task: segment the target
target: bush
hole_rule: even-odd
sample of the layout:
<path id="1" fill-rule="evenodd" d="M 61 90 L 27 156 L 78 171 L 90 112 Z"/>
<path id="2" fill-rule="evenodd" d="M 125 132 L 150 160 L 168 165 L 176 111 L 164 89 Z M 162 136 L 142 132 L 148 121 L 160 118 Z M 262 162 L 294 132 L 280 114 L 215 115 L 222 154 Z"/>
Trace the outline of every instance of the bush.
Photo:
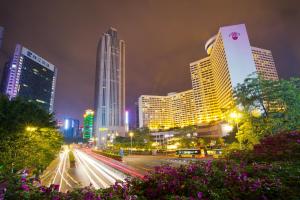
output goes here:
<path id="1" fill-rule="evenodd" d="M 231 199 L 249 199 L 253 200 L 260 199 L 299 199 L 300 195 L 300 190 L 299 175 L 300 177 L 299 163 L 288 163 L 284 165 L 255 163 L 250 165 L 238 164 L 234 162 L 218 160 L 213 162 L 201 162 L 188 165 L 177 168 L 168 166 L 155 167 L 155 171 L 145 177 L 144 180 L 136 179 L 128 180 L 125 182 L 117 182 L 109 188 L 96 190 L 90 187 L 78 189 L 67 193 L 60 193 L 55 190 L 56 186 L 45 187 L 43 186 L 34 186 L 27 180 L 21 179 L 14 184 L 10 185 L 14 186 L 8 190 L 6 196 L 13 197 L 18 200 L 17 195 L 24 197 L 32 197 L 26 199 L 34 199 L 34 197 L 38 197 L 42 199 L 87 199 L 92 200 L 100 199 L 104 200 L 113 199 L 117 200 L 126 199 L 175 199 L 194 199 L 220 199 L 224 200 Z"/>
<path id="2" fill-rule="evenodd" d="M 75 166 L 75 158 L 73 152 L 74 151 L 69 151 L 69 158 L 70 166 L 71 168 Z"/>
<path id="3" fill-rule="evenodd" d="M 263 138 L 260 142 L 260 144 L 255 145 L 252 151 L 242 150 L 244 151 L 237 150 L 232 152 L 227 155 L 227 158 L 241 161 L 250 162 L 261 162 L 284 161 L 298 161 L 300 158 L 300 131 L 295 131 L 293 132 L 285 133 L 281 133 Z"/>
<path id="4" fill-rule="evenodd" d="M 122 157 L 119 155 L 111 153 L 106 152 L 99 150 L 92 150 L 92 152 L 105 156 L 113 159 L 118 161 L 122 161 Z"/>

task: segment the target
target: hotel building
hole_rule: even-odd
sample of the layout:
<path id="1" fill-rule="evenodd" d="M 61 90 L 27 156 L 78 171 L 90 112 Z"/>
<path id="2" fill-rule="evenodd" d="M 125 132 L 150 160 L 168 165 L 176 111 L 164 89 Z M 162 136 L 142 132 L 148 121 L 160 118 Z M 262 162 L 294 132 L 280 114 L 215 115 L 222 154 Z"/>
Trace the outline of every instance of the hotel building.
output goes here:
<path id="1" fill-rule="evenodd" d="M 195 109 L 196 123 L 194 124 L 201 124 L 213 121 L 217 121 L 221 119 L 221 111 L 218 105 L 215 85 L 215 81 L 213 75 L 210 57 L 205 58 L 194 62 L 190 64 L 190 68 L 192 83 L 194 97 L 195 105 L 196 111 Z"/>
<path id="2" fill-rule="evenodd" d="M 206 42 L 205 47 L 208 57 L 202 59 L 194 62 L 190 63 L 190 68 L 192 83 L 191 98 L 190 102 L 193 101 L 194 109 L 187 111 L 181 111 L 178 118 L 178 112 L 175 112 L 171 109 L 167 115 L 172 115 L 168 117 L 173 120 L 171 123 L 173 127 L 192 125 L 205 125 L 211 122 L 217 122 L 223 120 L 223 111 L 230 108 L 233 104 L 233 91 L 236 86 L 241 83 L 251 74 L 258 74 L 265 79 L 277 80 L 278 77 L 271 51 L 255 47 L 251 47 L 245 25 L 241 24 L 231 26 L 221 27 L 218 33 L 212 37 Z M 143 104 L 139 105 L 140 127 L 146 126 L 151 123 L 153 118 L 159 121 L 158 116 L 147 119 L 147 124 L 143 123 L 145 112 L 153 108 L 149 107 L 145 110 Z M 176 107 L 182 107 L 182 102 L 176 104 Z M 194 120 L 190 120 L 190 116 L 194 116 Z M 190 111 L 194 112 L 192 115 Z"/>
<path id="3" fill-rule="evenodd" d="M 194 94 L 193 90 L 188 90 L 186 91 L 177 93 L 173 92 L 174 93 L 169 93 L 168 96 L 170 99 L 170 112 L 173 123 L 173 127 L 183 127 L 191 125 L 194 125 L 196 121 L 195 116 L 196 118 L 195 111 L 195 105 Z"/>
<path id="4" fill-rule="evenodd" d="M 119 40 L 117 34 L 117 30 L 111 27 L 101 38 L 98 45 L 97 56 L 96 74 L 95 93 L 95 108 L 94 129 L 94 133 L 98 139 L 97 146 L 102 146 L 106 144 L 106 139 L 109 134 L 117 133 L 121 136 L 125 136 L 125 43 L 123 40 Z"/>
<path id="5" fill-rule="evenodd" d="M 275 65 L 274 58 L 273 60 L 272 52 L 269 50 L 264 49 L 255 47 L 252 47 L 252 52 L 256 68 L 256 69 L 258 73 L 263 79 L 268 80 L 277 80 L 279 79 Z"/>
<path id="6" fill-rule="evenodd" d="M 161 96 L 147 95 L 143 95 L 141 96 L 140 96 L 138 101 L 139 107 L 139 126 L 142 127 L 147 127 L 151 130 L 166 129 L 173 127 L 173 121 L 171 116 L 170 107 L 170 97 L 168 96 Z"/>

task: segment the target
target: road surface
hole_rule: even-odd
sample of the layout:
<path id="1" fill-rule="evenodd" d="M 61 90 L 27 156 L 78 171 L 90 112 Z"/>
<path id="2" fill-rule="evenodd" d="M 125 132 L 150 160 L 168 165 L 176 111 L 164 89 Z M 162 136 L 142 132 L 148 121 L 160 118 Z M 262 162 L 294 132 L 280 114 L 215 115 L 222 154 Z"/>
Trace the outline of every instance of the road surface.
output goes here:
<path id="1" fill-rule="evenodd" d="M 64 192 L 71 190 L 77 187 L 93 186 L 97 189 L 102 188 L 106 188 L 114 184 L 118 180 L 123 181 L 129 176 L 119 170 L 114 168 L 91 155 L 79 149 L 74 149 L 72 150 L 74 154 L 76 163 L 74 167 L 70 168 L 69 157 L 69 151 L 71 151 L 68 146 L 64 146 L 63 149 L 56 160 L 53 161 L 45 171 L 41 177 L 42 184 L 44 185 L 59 184 L 59 191 Z"/>

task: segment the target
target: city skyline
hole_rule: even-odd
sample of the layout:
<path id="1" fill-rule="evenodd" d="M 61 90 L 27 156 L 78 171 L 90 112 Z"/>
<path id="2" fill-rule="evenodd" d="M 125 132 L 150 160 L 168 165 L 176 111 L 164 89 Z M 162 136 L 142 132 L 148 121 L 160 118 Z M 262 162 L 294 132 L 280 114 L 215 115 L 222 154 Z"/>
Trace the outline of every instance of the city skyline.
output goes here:
<path id="1" fill-rule="evenodd" d="M 210 7 L 210 4 L 199 4 L 192 1 L 181 6 L 172 8 L 178 20 L 172 21 L 172 15 L 163 14 L 162 10 L 167 7 L 168 3 L 162 3 L 154 7 L 151 3 L 141 3 L 126 11 L 122 11 L 118 8 L 121 14 L 110 20 L 108 12 L 97 15 L 95 10 L 91 10 L 89 15 L 81 21 L 76 17 L 80 30 L 75 26 L 69 30 L 66 29 L 73 19 L 73 14 L 82 13 L 87 11 L 73 8 L 71 14 L 65 16 L 62 11 L 57 11 L 57 17 L 61 17 L 62 21 L 54 25 L 51 17 L 43 23 L 39 23 L 48 16 L 42 13 L 43 7 L 49 7 L 50 11 L 60 4 L 49 6 L 37 3 L 31 14 L 20 10 L 22 3 L 13 3 L 7 1 L 5 8 L 0 14 L 0 25 L 5 28 L 3 44 L 3 51 L 11 53 L 14 44 L 18 42 L 23 44 L 56 65 L 59 70 L 57 86 L 57 94 L 55 98 L 55 108 L 58 118 L 71 117 L 80 119 L 85 109 L 93 106 L 95 55 L 97 38 L 111 26 L 115 27 L 120 31 L 121 37 L 129 46 L 127 50 L 127 90 L 126 107 L 134 116 L 134 103 L 140 94 L 156 94 L 163 95 L 172 91 L 182 91 L 191 88 L 188 64 L 204 56 L 203 46 L 207 39 L 216 32 L 219 26 L 235 24 L 242 22 L 246 24 L 254 46 L 261 46 L 272 51 L 280 77 L 299 76 L 299 60 L 296 56 L 299 51 L 297 45 L 297 29 L 291 30 L 292 24 L 296 24 L 299 19 L 299 12 L 295 10 L 292 3 L 283 5 L 277 2 L 271 4 L 267 1 L 263 3 L 254 2 L 248 5 L 257 13 L 248 17 L 242 14 L 243 9 L 245 12 L 247 6 L 240 3 L 233 5 L 242 11 L 233 14 L 224 8 L 221 20 L 214 16 L 206 22 L 200 17 L 206 14 L 194 14 L 193 7 Z M 135 12 L 137 7 L 148 7 L 152 8 L 144 12 L 153 16 L 155 10 L 159 11 L 157 17 L 163 19 L 154 26 L 155 18 L 149 22 L 143 13 Z M 144 21 L 148 26 L 152 25 L 153 29 L 147 29 L 143 30 L 133 28 L 138 27 L 129 21 L 136 18 L 137 25 L 142 25 Z M 24 26 L 24 19 L 35 22 Z M 20 33 L 14 30 L 21 25 L 24 27 Z M 126 13 L 132 13 L 133 16 L 122 19 Z M 101 3 L 95 3 L 95 7 L 101 9 Z M 38 37 L 33 37 L 47 34 L 48 38 Z M 231 5 L 224 3 L 224 7 L 230 8 Z M 115 7 L 113 2 L 106 7 Z M 199 19 L 190 23 L 186 23 L 195 18 Z M 32 26 L 40 26 L 40 29 L 33 29 Z M 69 37 L 70 32 L 76 34 Z M 80 7 L 79 2 L 75 7 Z M 184 27 L 191 28 L 187 31 Z M 86 22 L 92 19 L 90 24 Z M 275 41 L 281 41 L 280 45 Z M 256 23 L 258 19 L 260 23 Z"/>

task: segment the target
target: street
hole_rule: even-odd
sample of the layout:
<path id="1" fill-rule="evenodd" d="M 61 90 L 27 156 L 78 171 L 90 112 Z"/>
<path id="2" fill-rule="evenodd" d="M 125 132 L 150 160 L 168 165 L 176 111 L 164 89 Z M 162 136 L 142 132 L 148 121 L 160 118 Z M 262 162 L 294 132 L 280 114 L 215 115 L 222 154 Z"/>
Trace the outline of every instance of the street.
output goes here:
<path id="1" fill-rule="evenodd" d="M 98 154 L 87 148 L 77 148 L 71 149 L 65 145 L 59 155 L 57 159 L 54 160 L 44 172 L 41 178 L 43 185 L 48 185 L 55 184 L 59 185 L 59 191 L 66 192 L 79 187 L 92 186 L 97 189 L 102 188 L 106 188 L 114 184 L 117 180 L 124 181 L 126 177 L 136 177 L 142 179 L 144 175 L 153 170 L 155 166 L 166 165 L 178 166 L 187 164 L 191 161 L 195 161 L 198 159 L 184 158 L 178 158 L 174 156 L 156 155 L 158 156 L 134 155 L 130 155 L 123 158 L 123 163 L 110 158 Z M 70 167 L 69 154 L 72 150 L 75 158 L 75 167 Z"/>
<path id="2" fill-rule="evenodd" d="M 62 151 L 59 155 L 57 159 L 53 161 L 45 171 L 41 177 L 42 184 L 48 186 L 52 184 L 59 184 L 59 191 L 65 192 L 77 187 L 83 187 L 92 185 L 96 189 L 102 188 L 106 188 L 114 184 L 118 180 L 124 181 L 124 180 L 128 175 L 102 162 L 94 157 L 79 149 L 74 149 L 73 152 L 75 157 L 76 163 L 75 167 L 71 168 L 69 161 L 69 153 L 70 149 L 66 146 L 64 146 Z"/>

